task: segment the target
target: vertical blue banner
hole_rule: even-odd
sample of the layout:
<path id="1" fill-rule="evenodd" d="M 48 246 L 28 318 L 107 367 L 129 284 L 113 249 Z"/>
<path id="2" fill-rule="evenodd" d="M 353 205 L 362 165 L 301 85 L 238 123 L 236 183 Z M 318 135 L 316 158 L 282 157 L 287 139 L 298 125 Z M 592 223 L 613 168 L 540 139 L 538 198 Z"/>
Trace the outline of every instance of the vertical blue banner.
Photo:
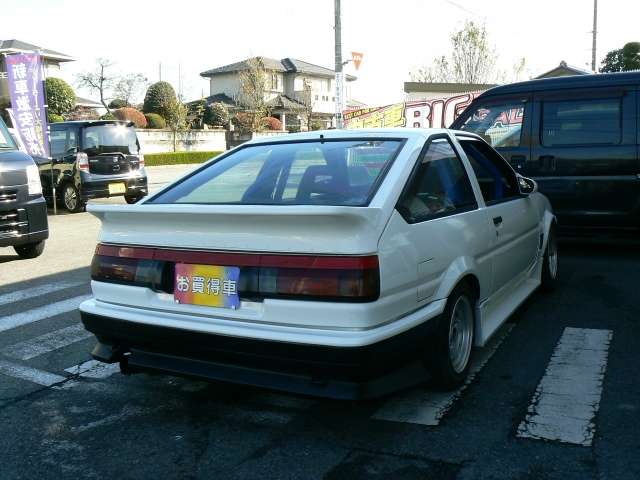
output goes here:
<path id="1" fill-rule="evenodd" d="M 47 137 L 47 122 L 45 108 L 45 100 L 43 88 L 43 72 L 40 55 L 34 53 L 6 55 L 7 77 L 15 127 L 19 133 L 28 152 L 31 156 L 49 157 L 49 145 Z"/>

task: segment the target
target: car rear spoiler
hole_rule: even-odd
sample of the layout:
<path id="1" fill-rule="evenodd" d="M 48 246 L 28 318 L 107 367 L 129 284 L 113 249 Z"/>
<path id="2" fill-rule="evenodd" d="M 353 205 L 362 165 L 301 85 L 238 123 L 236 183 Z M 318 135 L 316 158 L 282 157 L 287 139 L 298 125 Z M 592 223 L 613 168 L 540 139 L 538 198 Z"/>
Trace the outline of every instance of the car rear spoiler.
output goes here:
<path id="1" fill-rule="evenodd" d="M 99 242 L 106 243 L 194 249 L 264 252 L 272 251 L 305 253 L 366 255 L 377 252 L 378 242 L 386 223 L 382 209 L 370 207 L 318 206 L 222 205 L 177 204 L 155 205 L 145 203 L 128 206 L 100 205 L 89 205 L 87 210 L 103 222 Z"/>

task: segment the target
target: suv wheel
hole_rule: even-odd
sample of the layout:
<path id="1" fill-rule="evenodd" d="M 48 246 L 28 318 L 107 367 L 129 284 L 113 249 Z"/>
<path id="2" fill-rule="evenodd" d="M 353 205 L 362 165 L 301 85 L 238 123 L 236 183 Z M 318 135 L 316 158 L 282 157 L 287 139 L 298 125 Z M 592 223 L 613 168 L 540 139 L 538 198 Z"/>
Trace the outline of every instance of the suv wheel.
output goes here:
<path id="1" fill-rule="evenodd" d="M 471 288 L 465 283 L 461 283 L 453 291 L 450 296 L 440 319 L 434 340 L 430 346 L 430 355 L 428 366 L 438 386 L 446 390 L 452 390 L 462 385 L 466 378 L 470 367 L 474 338 L 475 310 L 475 296 Z"/>
<path id="2" fill-rule="evenodd" d="M 62 198 L 64 206 L 69 212 L 74 213 L 81 212 L 84 208 L 84 203 L 81 198 L 78 189 L 71 183 L 66 183 L 62 191 Z"/>
<path id="3" fill-rule="evenodd" d="M 39 242 L 22 245 L 14 246 L 14 249 L 21 259 L 30 259 L 35 258 L 41 255 L 44 250 L 45 242 L 44 240 Z"/>

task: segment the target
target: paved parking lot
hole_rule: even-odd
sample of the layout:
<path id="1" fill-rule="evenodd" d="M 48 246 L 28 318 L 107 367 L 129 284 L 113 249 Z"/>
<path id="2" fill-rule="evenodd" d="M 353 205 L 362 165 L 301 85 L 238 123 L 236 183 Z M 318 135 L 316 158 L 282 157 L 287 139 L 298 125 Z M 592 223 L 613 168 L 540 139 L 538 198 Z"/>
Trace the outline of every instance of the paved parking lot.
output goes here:
<path id="1" fill-rule="evenodd" d="M 477 352 L 473 378 L 458 392 L 443 394 L 428 384 L 382 399 L 365 402 L 328 401 L 237 386 L 163 376 L 122 376 L 115 367 L 94 363 L 89 354 L 95 341 L 80 327 L 77 306 L 89 293 L 88 270 L 99 223 L 85 213 L 51 218 L 52 236 L 43 258 L 19 262 L 7 248 L 0 250 L 0 478 L 303 478 L 564 479 L 640 478 L 638 419 L 640 408 L 639 370 L 635 366 L 640 359 L 638 288 L 640 254 L 636 246 L 562 244 L 561 283 L 554 294 L 535 293 L 517 312 L 489 346 Z M 563 377 L 557 365 L 570 363 L 572 375 Z"/>

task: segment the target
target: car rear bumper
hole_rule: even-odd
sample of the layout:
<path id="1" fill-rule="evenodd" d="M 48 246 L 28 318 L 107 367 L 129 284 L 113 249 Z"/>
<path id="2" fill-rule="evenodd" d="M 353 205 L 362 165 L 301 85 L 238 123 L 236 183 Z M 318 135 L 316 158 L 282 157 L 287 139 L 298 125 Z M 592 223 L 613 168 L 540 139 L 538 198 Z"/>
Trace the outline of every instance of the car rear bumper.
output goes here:
<path id="1" fill-rule="evenodd" d="M 49 235 L 48 231 L 47 210 L 46 201 L 42 196 L 34 199 L 23 202 L 15 202 L 4 204 L 0 204 L 0 247 L 14 246 L 35 243 L 47 239 Z"/>
<path id="2" fill-rule="evenodd" d="M 146 196 L 148 193 L 147 176 L 125 177 L 121 177 L 115 176 L 106 180 L 103 175 L 101 180 L 83 181 L 81 189 L 81 197 L 84 202 L 90 199 L 111 197 L 118 196 Z M 109 191 L 109 184 L 125 183 L 126 191 L 122 193 L 111 194 Z"/>
<path id="3" fill-rule="evenodd" d="M 305 394 L 336 398 L 366 398 L 380 396 L 422 381 L 427 377 L 422 361 L 429 337 L 436 325 L 436 321 L 424 321 L 410 328 L 376 342 L 349 347 L 330 345 L 300 343 L 234 336 L 217 333 L 194 331 L 154 324 L 136 322 L 90 313 L 86 305 L 81 306 L 81 317 L 86 329 L 95 334 L 99 342 L 93 352 L 94 359 L 110 363 L 120 362 L 124 373 L 147 372 L 160 372 L 256 386 Z"/>

